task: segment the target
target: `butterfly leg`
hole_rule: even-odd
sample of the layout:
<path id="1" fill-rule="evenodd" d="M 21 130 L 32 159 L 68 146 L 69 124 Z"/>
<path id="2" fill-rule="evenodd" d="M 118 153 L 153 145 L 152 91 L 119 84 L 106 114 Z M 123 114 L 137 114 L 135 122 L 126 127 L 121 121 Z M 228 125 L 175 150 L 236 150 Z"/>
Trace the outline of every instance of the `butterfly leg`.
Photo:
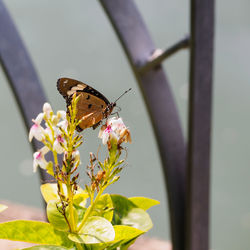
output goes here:
<path id="1" fill-rule="evenodd" d="M 118 119 L 119 118 L 120 118 L 118 110 L 117 112 L 111 113 L 111 115 L 116 115 Z"/>

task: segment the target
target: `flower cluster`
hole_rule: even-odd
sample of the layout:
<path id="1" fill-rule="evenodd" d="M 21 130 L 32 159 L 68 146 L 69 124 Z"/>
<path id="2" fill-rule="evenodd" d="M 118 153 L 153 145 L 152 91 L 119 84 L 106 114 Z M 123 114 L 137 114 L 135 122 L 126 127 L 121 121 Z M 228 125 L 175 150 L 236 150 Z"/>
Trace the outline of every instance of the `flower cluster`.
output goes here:
<path id="1" fill-rule="evenodd" d="M 33 162 L 33 171 L 35 172 L 38 166 L 46 170 L 49 165 L 45 158 L 45 154 L 50 151 L 54 152 L 58 154 L 63 154 L 64 148 L 66 142 L 64 138 L 64 134 L 65 134 L 67 130 L 68 122 L 66 118 L 66 111 L 59 111 L 55 115 L 49 103 L 45 103 L 43 106 L 43 113 L 39 113 L 36 118 L 32 120 L 34 124 L 32 126 L 29 133 L 29 142 L 34 138 L 39 141 L 41 141 L 45 146 L 33 154 L 34 159 Z M 45 128 L 41 125 L 44 120 Z"/>
<path id="2" fill-rule="evenodd" d="M 99 138 L 101 138 L 103 143 L 103 144 L 107 144 L 109 149 L 111 146 L 111 144 L 116 144 L 118 147 L 119 148 L 122 143 L 125 142 L 130 142 L 131 144 L 131 137 L 129 129 L 126 127 L 121 118 L 118 118 L 115 117 L 108 119 L 105 125 L 102 126 L 100 131 L 99 134 Z"/>
<path id="3" fill-rule="evenodd" d="M 119 174 L 124 167 L 124 163 L 125 159 L 121 159 L 123 150 L 122 143 L 131 142 L 130 132 L 123 122 L 121 118 L 115 118 L 107 119 L 106 123 L 101 128 L 99 135 L 103 143 L 108 146 L 108 153 L 104 161 L 100 161 L 92 152 L 90 155 L 90 162 L 87 173 L 90 178 L 90 184 L 86 185 L 84 190 L 79 185 L 79 176 L 78 167 L 80 164 L 80 155 L 77 149 L 82 143 L 82 136 L 75 132 L 81 121 L 77 119 L 78 115 L 77 104 L 81 95 L 73 94 L 70 104 L 67 107 L 67 113 L 63 111 L 58 111 L 55 115 L 49 103 L 45 103 L 43 107 L 43 111 L 33 120 L 33 124 L 30 130 L 29 137 L 30 141 L 34 138 L 41 142 L 44 146 L 34 154 L 33 168 L 35 172 L 38 166 L 46 170 L 48 174 L 52 175 L 55 179 L 55 183 L 48 183 L 41 185 L 41 192 L 47 204 L 47 217 L 50 224 L 42 222 L 17 221 L 12 224 L 28 230 L 32 230 L 32 234 L 28 233 L 23 233 L 20 239 L 37 244 L 48 244 L 48 248 L 78 249 L 76 250 L 89 249 L 127 249 L 129 245 L 133 243 L 135 239 L 152 227 L 152 222 L 148 214 L 144 211 L 151 206 L 159 203 L 154 200 L 141 197 L 133 197 L 129 198 L 119 195 L 111 195 L 104 192 L 110 185 L 118 181 L 120 177 Z M 0 238 L 16 240 L 16 228 L 12 225 L 10 229 L 8 224 L 3 224 L 3 231 L 0 224 Z M 45 155 L 50 151 L 53 155 L 53 161 L 46 162 Z M 44 232 L 52 236 L 47 242 L 45 238 L 40 235 Z M 58 154 L 63 154 L 63 160 L 59 162 Z M 10 238 L 6 238 L 6 231 L 11 231 Z"/>

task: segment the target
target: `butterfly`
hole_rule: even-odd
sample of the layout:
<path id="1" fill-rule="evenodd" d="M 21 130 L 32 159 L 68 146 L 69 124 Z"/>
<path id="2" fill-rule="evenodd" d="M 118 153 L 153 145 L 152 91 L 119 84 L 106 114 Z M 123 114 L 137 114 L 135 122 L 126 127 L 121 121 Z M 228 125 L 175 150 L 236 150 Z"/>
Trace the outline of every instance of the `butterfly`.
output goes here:
<path id="1" fill-rule="evenodd" d="M 64 97 L 66 101 L 67 109 L 71 104 L 73 94 L 75 93 L 81 96 L 77 104 L 77 114 L 76 118 L 82 122 L 77 126 L 76 131 L 80 132 L 85 129 L 91 127 L 94 129 L 101 123 L 103 119 L 107 118 L 112 112 L 116 105 L 116 101 L 122 96 L 130 90 L 125 91 L 115 102 L 111 102 L 102 94 L 90 86 L 80 81 L 69 78 L 60 78 L 57 82 L 57 88 L 60 94 Z"/>

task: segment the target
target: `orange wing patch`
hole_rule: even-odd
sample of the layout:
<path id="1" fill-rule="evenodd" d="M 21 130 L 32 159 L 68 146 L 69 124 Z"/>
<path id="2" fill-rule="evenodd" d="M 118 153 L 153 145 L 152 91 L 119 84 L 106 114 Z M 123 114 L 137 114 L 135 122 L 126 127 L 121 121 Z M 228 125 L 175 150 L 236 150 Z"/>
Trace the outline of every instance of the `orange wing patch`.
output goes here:
<path id="1" fill-rule="evenodd" d="M 82 121 L 79 125 L 81 129 L 85 129 L 86 128 L 91 127 L 100 122 L 104 117 L 103 115 L 107 106 L 107 105 L 102 99 L 98 98 L 93 95 L 89 94 L 90 93 L 79 92 L 80 98 L 77 104 L 77 111 L 78 109 L 77 115 L 77 119 L 82 119 Z"/>

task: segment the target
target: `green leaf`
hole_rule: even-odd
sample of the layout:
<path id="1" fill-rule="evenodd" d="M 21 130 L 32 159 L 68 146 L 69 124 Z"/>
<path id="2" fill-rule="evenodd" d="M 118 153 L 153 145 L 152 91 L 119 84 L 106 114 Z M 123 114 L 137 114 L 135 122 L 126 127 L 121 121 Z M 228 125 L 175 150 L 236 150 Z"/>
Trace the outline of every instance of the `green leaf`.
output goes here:
<path id="1" fill-rule="evenodd" d="M 148 231 L 153 225 L 149 215 L 143 209 L 139 208 L 131 201 L 127 198 L 123 196 L 119 195 L 111 195 L 112 201 L 113 201 L 114 211 L 114 216 L 112 221 L 113 225 L 117 225 L 120 224 L 129 226 L 134 227 L 143 231 Z"/>
<path id="2" fill-rule="evenodd" d="M 6 239 L 16 241 L 21 241 L 33 243 L 38 244 L 43 244 L 61 246 L 68 247 L 72 247 L 72 243 L 67 237 L 66 233 L 55 230 L 53 226 L 48 223 L 36 221 L 16 220 L 18 221 L 13 221 L 2 223 L 0 223 L 0 239 Z"/>
<path id="3" fill-rule="evenodd" d="M 75 247 L 69 248 L 64 247 L 60 246 L 46 245 L 38 245 L 40 246 L 35 246 L 27 248 L 23 248 L 26 250 L 76 250 L 76 248 Z"/>
<path id="4" fill-rule="evenodd" d="M 87 209 L 81 206 L 75 205 L 74 203 L 74 207 L 76 210 L 77 215 L 78 227 L 79 225 L 83 219 L 85 213 Z"/>
<path id="5" fill-rule="evenodd" d="M 50 200 L 59 200 L 58 190 L 57 185 L 56 183 L 47 183 L 40 186 L 40 189 L 43 197 L 47 204 Z M 79 187 L 77 187 L 77 190 L 75 195 L 74 196 L 74 203 L 77 205 L 85 206 L 86 202 L 87 197 L 88 199 L 88 194 L 86 191 Z M 67 197 L 67 188 L 65 184 L 63 184 L 62 187 L 64 195 Z"/>
<path id="6" fill-rule="evenodd" d="M 117 225 L 121 224 L 121 218 L 127 215 L 129 210 L 133 208 L 138 207 L 136 205 L 125 197 L 120 195 L 116 195 L 112 194 L 111 197 L 113 203 L 114 209 L 114 214 L 112 222 L 113 225 Z"/>
<path id="7" fill-rule="evenodd" d="M 89 196 L 87 191 L 82 189 L 78 187 L 78 189 L 76 193 L 73 198 L 73 202 L 75 205 L 79 205 L 80 206 L 85 207 L 87 202 L 87 199 Z"/>
<path id="8" fill-rule="evenodd" d="M 128 214 L 121 219 L 122 225 L 125 225 L 133 227 L 139 229 L 143 231 L 147 231 L 152 228 L 153 224 L 151 219 L 148 213 L 143 210 L 144 209 L 138 208 L 131 208 L 133 209 L 129 210 Z"/>
<path id="9" fill-rule="evenodd" d="M 8 207 L 8 206 L 1 204 L 0 205 L 0 213 L 7 209 Z"/>
<path id="10" fill-rule="evenodd" d="M 68 235 L 69 239 L 75 242 L 80 243 L 90 244 L 99 243 L 103 243 L 114 240 L 115 236 L 115 232 L 113 227 L 111 223 L 107 220 L 101 217 L 95 216 L 91 216 L 86 222 L 78 234 L 74 234 L 72 233 Z"/>
<path id="11" fill-rule="evenodd" d="M 49 161 L 46 167 L 46 169 L 47 173 L 51 175 L 52 176 L 54 176 L 53 163 L 52 161 Z"/>
<path id="12" fill-rule="evenodd" d="M 111 221 L 113 217 L 113 205 L 112 200 L 109 194 L 105 194 L 101 196 L 95 205 L 94 210 L 91 214 L 91 216 L 98 216 L 103 217 L 109 221 Z"/>
<path id="13" fill-rule="evenodd" d="M 114 241 L 118 241 L 125 240 L 125 241 L 130 240 L 141 235 L 145 233 L 145 232 L 136 228 L 128 226 L 120 225 L 115 225 L 114 227 L 115 233 L 115 237 Z"/>
<path id="14" fill-rule="evenodd" d="M 131 201 L 138 207 L 144 209 L 145 211 L 149 209 L 150 207 L 160 204 L 160 202 L 156 200 L 144 197 L 129 197 L 131 198 L 127 198 Z"/>
<path id="15" fill-rule="evenodd" d="M 58 207 L 61 211 L 62 210 L 61 206 L 60 201 L 52 200 L 50 200 L 47 205 L 47 217 L 52 226 L 56 229 L 60 231 L 65 231 L 65 232 L 69 231 L 69 228 L 64 216 L 60 211 L 59 213 Z M 67 212 L 66 215 L 67 217 Z"/>
<path id="16" fill-rule="evenodd" d="M 119 249 L 126 249 L 141 235 L 145 232 L 138 229 L 132 227 L 120 225 L 115 225 L 117 226 L 114 226 L 115 233 L 115 237 L 114 241 L 106 243 L 105 247 L 110 247 L 107 249 L 115 249 L 118 247 L 122 247 Z"/>
<path id="17" fill-rule="evenodd" d="M 47 204 L 50 200 L 59 200 L 59 197 L 57 191 L 58 190 L 57 185 L 56 183 L 47 183 L 40 186 L 40 188 L 41 192 L 43 197 Z M 64 184 L 63 186 L 63 190 L 64 192 L 67 191 L 66 185 Z"/>
<path id="18" fill-rule="evenodd" d="M 119 213 L 120 215 L 127 214 L 130 209 L 137 207 L 135 204 L 126 197 L 121 195 L 111 194 L 113 195 L 110 195 L 112 200 L 115 211 L 119 211 Z"/>

